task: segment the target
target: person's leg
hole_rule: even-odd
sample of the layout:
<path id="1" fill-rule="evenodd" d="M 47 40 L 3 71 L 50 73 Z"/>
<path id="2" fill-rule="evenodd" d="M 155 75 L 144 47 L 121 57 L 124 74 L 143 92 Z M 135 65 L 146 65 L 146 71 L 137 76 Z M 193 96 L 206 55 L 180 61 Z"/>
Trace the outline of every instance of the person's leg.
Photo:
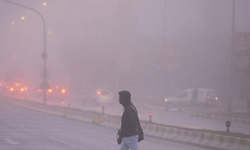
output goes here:
<path id="1" fill-rule="evenodd" d="M 125 138 L 125 142 L 128 146 L 130 149 L 131 150 L 139 150 L 138 145 L 138 135 L 134 136 L 133 136 Z"/>
<path id="2" fill-rule="evenodd" d="M 121 143 L 120 146 L 119 150 L 129 150 L 129 148 L 127 144 L 125 142 L 125 138 L 123 138 Z"/>

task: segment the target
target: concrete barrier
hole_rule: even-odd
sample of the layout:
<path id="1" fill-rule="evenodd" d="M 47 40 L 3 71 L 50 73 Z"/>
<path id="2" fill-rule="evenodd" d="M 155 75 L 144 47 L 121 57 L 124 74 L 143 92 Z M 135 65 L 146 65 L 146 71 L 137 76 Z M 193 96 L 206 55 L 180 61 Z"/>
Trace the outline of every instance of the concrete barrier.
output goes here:
<path id="1" fill-rule="evenodd" d="M 250 150 L 250 139 L 239 138 L 235 137 L 226 136 L 210 133 L 203 132 L 189 129 L 174 127 L 169 127 L 164 125 L 160 125 L 151 123 L 147 123 L 146 124 L 144 120 L 141 124 L 145 135 L 162 138 L 191 143 L 211 147 L 228 150 Z M 31 101 L 20 101 L 10 100 L 9 102 L 16 105 L 46 113 L 57 115 L 82 121 L 96 124 L 117 129 L 120 128 L 121 118 L 107 115 L 103 115 L 95 112 L 85 111 L 78 109 L 67 107 L 54 106 L 46 105 L 39 103 Z"/>

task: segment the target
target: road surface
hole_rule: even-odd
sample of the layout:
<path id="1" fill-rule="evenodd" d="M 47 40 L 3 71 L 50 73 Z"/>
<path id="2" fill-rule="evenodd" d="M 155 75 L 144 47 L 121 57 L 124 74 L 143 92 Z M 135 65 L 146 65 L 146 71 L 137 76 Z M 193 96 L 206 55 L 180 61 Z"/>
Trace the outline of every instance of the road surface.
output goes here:
<path id="1" fill-rule="evenodd" d="M 16 106 L 8 104 L 2 103 L 0 106 L 0 150 L 69 150 L 112 150 L 119 149 L 119 146 L 116 142 L 116 130 L 114 129 L 83 122 L 58 116 L 50 115 Z M 145 140 L 139 143 L 139 148 L 142 150 L 212 150 L 212 148 L 206 148 L 198 146 L 155 138 L 145 136 Z"/>

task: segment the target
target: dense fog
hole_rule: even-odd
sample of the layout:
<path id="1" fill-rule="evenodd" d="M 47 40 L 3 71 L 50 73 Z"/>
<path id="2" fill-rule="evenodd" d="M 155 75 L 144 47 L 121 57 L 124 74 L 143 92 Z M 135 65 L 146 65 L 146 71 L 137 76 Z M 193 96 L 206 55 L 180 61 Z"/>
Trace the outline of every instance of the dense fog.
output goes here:
<path id="1" fill-rule="evenodd" d="M 235 53 L 232 49 L 233 4 L 231 0 L 136 0 L 48 0 L 46 4 L 40 0 L 9 0 L 34 9 L 41 13 L 44 18 L 46 26 L 46 44 L 44 40 L 42 18 L 34 11 L 0 1 L 0 56 L 1 78 L 5 78 L 7 72 L 12 69 L 19 69 L 32 83 L 33 89 L 37 88 L 42 82 L 44 62 L 41 56 L 46 45 L 48 81 L 52 82 L 62 79 L 67 81 L 74 94 L 81 95 L 90 89 L 105 88 L 112 90 L 115 94 L 120 90 L 128 90 L 135 95 L 156 96 L 158 102 L 164 101 L 164 97 L 178 93 L 182 90 L 196 86 L 203 88 L 213 88 L 222 100 L 226 98 L 230 91 L 229 87 L 233 85 L 234 96 L 244 95 L 249 84 L 249 76 L 245 73 L 232 71 L 232 62 Z M 234 26 L 235 32 L 250 32 L 250 26 L 250 0 L 237 0 L 235 4 L 235 15 Z"/>

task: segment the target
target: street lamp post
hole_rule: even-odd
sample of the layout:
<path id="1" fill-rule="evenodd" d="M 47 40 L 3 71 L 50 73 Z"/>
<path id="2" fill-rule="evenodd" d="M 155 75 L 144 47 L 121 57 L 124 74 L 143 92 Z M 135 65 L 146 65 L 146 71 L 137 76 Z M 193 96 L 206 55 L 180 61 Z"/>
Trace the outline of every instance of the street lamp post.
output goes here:
<path id="1" fill-rule="evenodd" d="M 232 22 L 231 27 L 231 62 L 230 66 L 231 64 L 230 69 L 231 69 L 230 72 L 230 95 L 228 103 L 227 112 L 227 113 L 230 117 L 232 109 L 232 98 L 233 94 L 232 96 L 233 79 L 233 65 L 234 67 L 233 61 L 235 48 L 234 44 L 235 30 L 235 0 L 232 0 L 232 20 L 231 24 Z"/>
<path id="2" fill-rule="evenodd" d="M 231 117 L 232 113 L 232 101 L 233 93 L 232 95 L 233 89 L 232 90 L 233 84 L 233 62 L 235 47 L 234 43 L 235 33 L 235 0 L 232 0 L 232 14 L 231 31 L 231 58 L 230 62 L 231 60 L 230 69 L 230 85 L 229 92 L 230 94 L 227 105 L 227 112 L 228 118 L 226 122 L 227 132 L 229 132 L 229 128 L 231 123 L 230 121 L 232 116 Z"/>
<path id="3" fill-rule="evenodd" d="M 46 48 L 46 25 L 45 20 L 41 13 L 35 9 L 30 7 L 26 6 L 20 4 L 5 0 L 0 0 L 1 1 L 14 5 L 20 7 L 31 10 L 38 14 L 42 20 L 43 24 L 43 29 L 44 43 L 43 41 L 44 45 L 44 50 L 42 54 L 42 58 L 44 59 L 43 77 L 43 80 L 41 86 L 40 84 L 40 88 L 43 88 L 44 90 L 44 94 L 43 101 L 45 105 L 46 103 L 46 89 L 50 88 L 49 87 L 49 85 L 47 81 L 46 61 L 47 57 Z"/>

